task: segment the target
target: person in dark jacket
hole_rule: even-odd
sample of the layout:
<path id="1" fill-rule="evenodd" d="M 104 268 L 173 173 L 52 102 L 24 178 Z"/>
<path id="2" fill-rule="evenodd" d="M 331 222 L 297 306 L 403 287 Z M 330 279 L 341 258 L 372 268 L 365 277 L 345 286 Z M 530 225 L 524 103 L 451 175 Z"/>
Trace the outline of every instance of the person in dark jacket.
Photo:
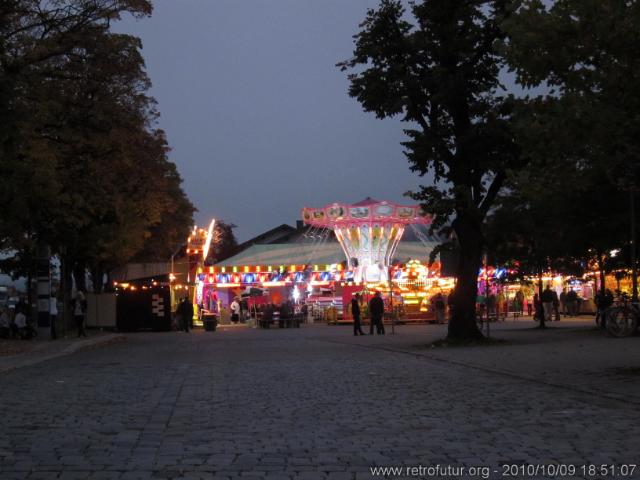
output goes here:
<path id="1" fill-rule="evenodd" d="M 193 318 L 194 312 L 193 305 L 186 296 L 184 297 L 177 309 L 178 316 L 182 323 L 182 327 L 185 332 L 189 333 L 191 322 Z"/>
<path id="2" fill-rule="evenodd" d="M 570 288 L 569 292 L 567 292 L 566 298 L 568 313 L 569 316 L 578 316 L 578 296 L 576 291 L 572 288 Z"/>
<path id="3" fill-rule="evenodd" d="M 356 293 L 351 301 L 351 312 L 353 317 L 354 325 L 354 336 L 361 335 L 366 335 L 362 330 L 361 325 L 360 298 L 360 294 Z"/>
<path id="4" fill-rule="evenodd" d="M 554 301 L 554 293 L 548 284 L 545 289 L 541 294 L 540 299 L 542 303 L 543 309 L 543 313 L 545 321 L 553 321 Z"/>
<path id="5" fill-rule="evenodd" d="M 369 305 L 369 311 L 371 319 L 370 334 L 373 335 L 373 329 L 375 324 L 377 334 L 384 335 L 385 333 L 383 322 L 384 307 L 384 303 L 382 299 L 379 291 L 376 291 L 374 297 L 370 300 Z"/>

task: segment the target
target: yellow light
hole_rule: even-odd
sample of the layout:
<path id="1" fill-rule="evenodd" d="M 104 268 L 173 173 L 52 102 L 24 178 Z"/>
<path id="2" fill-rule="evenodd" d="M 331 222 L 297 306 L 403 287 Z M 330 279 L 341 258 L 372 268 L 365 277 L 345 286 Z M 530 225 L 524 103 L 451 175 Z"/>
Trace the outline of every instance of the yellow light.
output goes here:
<path id="1" fill-rule="evenodd" d="M 245 266 L 244 268 L 244 272 L 247 273 L 249 272 L 249 266 Z"/>
<path id="2" fill-rule="evenodd" d="M 222 273 L 226 273 L 226 267 L 221 267 L 221 271 Z"/>
<path id="3" fill-rule="evenodd" d="M 237 273 L 237 271 L 238 271 L 236 266 L 234 266 L 233 269 L 233 273 Z"/>

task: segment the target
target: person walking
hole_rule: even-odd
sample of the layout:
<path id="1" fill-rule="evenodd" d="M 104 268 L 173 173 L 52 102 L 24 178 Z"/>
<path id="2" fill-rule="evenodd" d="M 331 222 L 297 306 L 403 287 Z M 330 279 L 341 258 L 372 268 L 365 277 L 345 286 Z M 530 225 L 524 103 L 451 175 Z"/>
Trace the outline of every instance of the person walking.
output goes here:
<path id="1" fill-rule="evenodd" d="M 50 335 L 52 340 L 57 339 L 56 326 L 57 317 L 58 315 L 57 300 L 56 296 L 54 292 L 52 292 L 49 301 L 50 328 Z"/>
<path id="2" fill-rule="evenodd" d="M 179 306 L 177 311 L 181 324 L 182 328 L 185 333 L 189 333 L 190 329 L 191 322 L 193 318 L 194 312 L 193 305 L 188 299 L 188 297 L 184 297 L 181 302 Z"/>
<path id="3" fill-rule="evenodd" d="M 85 329 L 85 321 L 86 301 L 85 296 L 82 290 L 78 290 L 75 297 L 73 301 L 73 305 L 74 319 L 77 327 L 78 333 L 78 338 L 83 337 L 87 337 Z"/>
<path id="4" fill-rule="evenodd" d="M 354 324 L 354 336 L 361 335 L 365 335 L 361 327 L 360 297 L 360 293 L 356 293 L 351 301 L 351 310 L 353 318 Z"/>
<path id="5" fill-rule="evenodd" d="M 376 291 L 373 298 L 369 301 L 369 311 L 371 319 L 370 334 L 373 334 L 373 327 L 376 326 L 376 331 L 378 335 L 384 335 L 385 333 L 383 322 L 384 308 L 384 301 L 382 300 L 380 292 Z"/>

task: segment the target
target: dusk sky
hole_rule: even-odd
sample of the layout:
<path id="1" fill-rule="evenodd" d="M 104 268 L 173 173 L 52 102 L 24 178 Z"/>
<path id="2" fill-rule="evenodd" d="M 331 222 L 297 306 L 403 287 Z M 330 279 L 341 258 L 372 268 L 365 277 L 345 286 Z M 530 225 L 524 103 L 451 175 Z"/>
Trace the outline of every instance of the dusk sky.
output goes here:
<path id="1" fill-rule="evenodd" d="M 398 120 L 378 120 L 347 95 L 347 76 L 334 65 L 352 54 L 354 35 L 368 8 L 375 7 L 379 0 L 155 0 L 153 17 L 137 21 L 125 19 L 117 28 L 141 37 L 149 75 L 153 83 L 152 95 L 157 99 L 161 115 L 160 126 L 166 131 L 172 150 L 171 156 L 183 177 L 185 191 L 197 208 L 196 221 L 203 225 L 212 217 L 237 224 L 236 236 L 241 241 L 282 223 L 296 224 L 302 206 L 320 206 L 334 201 L 355 202 L 367 197 L 411 203 L 402 193 L 418 186 L 421 178 L 411 172 L 402 151 L 402 126 Z"/>

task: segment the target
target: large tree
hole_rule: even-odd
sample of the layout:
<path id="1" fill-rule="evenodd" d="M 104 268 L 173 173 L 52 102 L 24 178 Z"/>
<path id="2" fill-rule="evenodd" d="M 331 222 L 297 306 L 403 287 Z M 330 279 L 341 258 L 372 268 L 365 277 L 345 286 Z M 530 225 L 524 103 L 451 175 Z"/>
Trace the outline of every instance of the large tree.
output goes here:
<path id="1" fill-rule="evenodd" d="M 62 258 L 66 282 L 72 270 L 78 273 L 76 280 L 82 284 L 86 267 L 94 273 L 94 278 L 101 278 L 104 271 L 125 262 L 159 236 L 170 242 L 187 234 L 194 208 L 181 190 L 181 178 L 167 156 L 168 148 L 164 133 L 155 126 L 157 115 L 154 99 L 148 95 L 150 83 L 146 73 L 139 38 L 110 32 L 110 22 L 124 12 L 142 15 L 150 13 L 150 4 L 143 0 L 90 0 L 38 2 L 15 1 L 7 17 L 0 14 L 2 33 L 0 75 L 9 87 L 1 92 L 2 113 L 8 122 L 0 127 L 2 156 L 0 166 L 4 172 L 2 194 L 17 207 L 0 221 L 0 234 L 4 248 L 19 248 L 23 243 L 32 248 L 35 243 L 50 245 Z"/>
<path id="2" fill-rule="evenodd" d="M 399 116 L 407 125 L 405 132 L 409 139 L 403 143 L 412 170 L 422 176 L 432 175 L 433 183 L 412 194 L 434 218 L 434 228 L 440 228 L 450 223 L 460 250 L 454 300 L 448 336 L 453 339 L 469 339 L 481 337 L 475 321 L 477 281 L 485 241 L 483 222 L 506 178 L 508 169 L 518 166 L 519 156 L 510 128 L 511 100 L 502 93 L 498 76 L 503 63 L 495 45 L 503 36 L 499 25 L 505 13 L 505 1 L 457 0 L 425 0 L 412 3 L 407 13 L 399 0 L 382 0 L 378 8 L 369 11 L 359 33 L 355 35 L 354 57 L 339 64 L 343 70 L 350 70 L 350 95 L 358 100 L 366 111 L 374 112 L 378 118 Z"/>
<path id="3" fill-rule="evenodd" d="M 531 112 L 538 117 L 538 124 L 545 127 L 536 135 L 527 135 L 531 140 L 529 152 L 535 164 L 552 169 L 562 168 L 566 179 L 567 197 L 578 198 L 570 191 L 582 188 L 581 202 L 590 232 L 577 228 L 592 245 L 601 262 L 607 249 L 625 242 L 633 248 L 629 240 L 629 206 L 640 186 L 640 31 L 640 1 L 558 0 L 544 2 L 537 0 L 513 1 L 512 14 L 503 26 L 508 35 L 504 50 L 509 65 L 524 86 L 545 86 L 549 93 L 530 102 Z M 553 150 L 554 157 L 545 159 L 545 150 Z"/>

